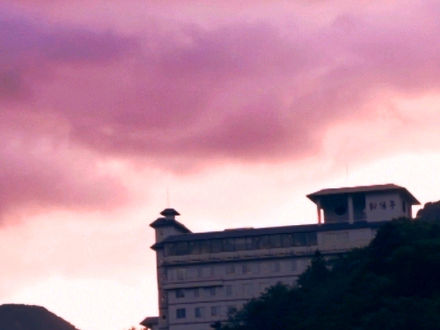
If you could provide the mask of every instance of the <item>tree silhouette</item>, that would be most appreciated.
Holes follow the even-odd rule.
[[[252,300],[220,326],[220,330],[325,330],[404,330],[408,329],[429,330],[440,329],[440,231],[440,221],[434,220],[431,212],[421,212],[418,220],[400,219],[391,221],[380,228],[375,238],[368,247],[354,250],[341,257],[326,261],[320,253],[316,253],[309,267],[299,278],[297,287],[290,287],[279,284],[269,289],[260,297]]]

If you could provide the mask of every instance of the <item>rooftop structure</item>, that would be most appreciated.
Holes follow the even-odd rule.
[[[345,253],[352,248],[366,246],[372,240],[378,227],[387,221],[403,216],[411,217],[411,206],[419,203],[416,198],[404,188],[393,184],[330,189],[321,190],[306,196],[318,206],[318,223],[313,224],[263,228],[243,228],[201,233],[193,233],[175,218],[180,214],[173,209],[166,209],[161,212],[162,217],[155,220],[150,226],[154,228],[156,233],[156,241],[152,248],[156,252],[159,305],[159,317],[146,318],[142,324],[153,330],[208,330],[217,322],[226,320],[229,312],[240,307],[250,299],[259,295],[269,287],[279,282],[294,285],[299,275],[307,268],[314,253],[318,250],[327,257]]]
[[[324,215],[324,222],[328,223],[343,222],[347,222],[351,223],[361,221],[365,221],[369,222],[376,221],[388,220],[399,217],[412,217],[411,206],[421,204],[406,188],[393,184],[349,187],[342,188],[324,189],[306,196],[317,205],[318,215],[318,222],[322,224],[322,212]]]

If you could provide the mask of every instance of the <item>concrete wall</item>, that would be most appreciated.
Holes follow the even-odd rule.
[[[294,285],[299,275],[307,268],[315,251],[319,249],[324,255],[329,256],[346,252],[349,248],[366,246],[374,236],[376,230],[368,228],[339,230],[317,232],[317,240],[314,246],[296,246],[285,248],[277,248],[202,254],[175,256],[161,256],[161,266],[164,270],[165,275],[160,280],[159,286],[166,294],[167,306],[162,310],[167,311],[167,320],[162,325],[167,324],[167,330],[211,330],[210,324],[215,321],[227,319],[228,311],[233,308],[239,308],[250,299],[258,296],[268,288],[279,282],[290,285]],[[186,310],[183,318],[182,310]]]
[[[411,207],[408,202],[404,200],[400,194],[393,192],[395,193],[382,193],[370,194],[366,195],[366,211],[367,221],[371,222],[378,221],[390,220],[394,218],[397,218],[411,215],[407,212]],[[404,212],[403,208],[403,203],[406,204]]]

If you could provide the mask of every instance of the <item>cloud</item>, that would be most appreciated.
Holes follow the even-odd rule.
[[[314,19],[300,18],[300,13],[284,13],[283,20],[245,19],[240,15],[211,25],[195,23],[164,16],[149,19],[137,30],[128,35],[115,30],[104,32],[91,24],[65,24],[7,9],[0,20],[0,40],[9,50],[0,55],[0,102],[6,106],[3,115],[3,125],[10,128],[12,140],[23,135],[23,127],[28,127],[27,140],[16,150],[2,156],[15,162],[9,169],[28,163],[29,178],[35,187],[42,186],[40,194],[27,194],[18,177],[8,173],[8,185],[20,187],[22,192],[8,196],[10,205],[35,197],[63,205],[80,204],[78,191],[88,191],[90,203],[98,205],[101,193],[105,201],[107,189],[96,191],[94,168],[82,169],[87,163],[94,164],[101,157],[119,158],[131,161],[143,160],[160,167],[190,168],[204,166],[223,160],[238,162],[265,162],[288,161],[322,152],[326,134],[335,123],[348,122],[353,125],[379,113],[390,96],[421,95],[438,90],[440,81],[438,68],[440,27],[437,22],[439,6],[413,4],[398,12],[396,6],[370,7],[363,13],[348,6],[319,23]],[[73,168],[77,176],[87,179],[78,183],[63,172],[71,170],[71,164],[35,147],[36,141],[58,142],[60,133],[65,143],[84,155],[84,162]],[[46,182],[62,178],[59,182],[70,194],[60,194]],[[56,129],[57,123],[63,127],[62,134]],[[50,168],[49,175],[38,170]],[[392,11],[393,21],[388,18]],[[53,124],[47,125],[48,117]]]
[[[81,62],[90,63],[115,59],[134,46],[133,40],[110,31],[96,31],[80,25],[56,23],[37,15],[19,12],[14,8],[3,5],[0,14],[0,40],[3,46],[8,51],[2,52],[1,61],[16,62],[21,65],[25,63],[35,63],[47,61],[62,62]]]
[[[304,204],[303,193],[325,185],[345,185],[341,172],[356,169],[354,184],[395,177],[412,190],[425,179],[417,167],[420,162],[425,176],[434,171],[436,162],[426,161],[430,151],[438,149],[439,132],[440,33],[438,1],[384,1],[246,1],[210,1],[209,6],[191,0],[147,2],[143,0],[51,1],[13,0],[0,5],[0,209],[2,264],[8,265],[0,289],[8,298],[22,286],[24,295],[42,298],[31,286],[44,278],[91,279],[110,279],[136,288],[139,274],[145,275],[147,291],[154,272],[154,255],[144,260],[145,242],[155,240],[139,215],[155,214],[164,201],[165,189],[170,186],[173,202],[193,230],[212,230],[244,221],[252,208],[252,221],[260,226],[305,221],[315,213]],[[60,298],[56,298],[56,304],[74,310]],[[407,149],[409,157],[396,157]],[[30,220],[17,225],[20,216]],[[109,295],[107,301],[119,301]]]
[[[135,46],[131,39],[119,36],[111,32],[97,32],[80,26],[49,22],[42,17],[24,13],[6,5],[1,5],[0,16],[0,40],[3,50],[0,54],[0,104],[2,108],[0,115],[0,162],[2,169],[0,173],[0,222],[9,213],[19,212],[24,208],[42,209],[46,207],[78,209],[113,207],[120,204],[126,192],[122,183],[111,175],[106,174],[98,166],[99,160],[86,150],[77,148],[68,141],[68,125],[62,115],[63,109],[51,109],[41,108],[37,105],[45,95],[38,95],[37,87],[53,80],[58,85],[64,85],[63,80],[58,80],[56,71],[63,66],[75,66],[106,65],[120,57],[122,53]]]
[[[19,134],[13,130],[1,125],[0,142],[0,162],[2,170],[0,172],[0,224],[5,220],[10,221],[27,209],[34,213],[48,208],[57,209],[91,210],[111,209],[120,205],[127,198],[127,192],[122,182],[113,175],[100,168],[96,159],[89,154],[71,147],[64,141],[60,140],[56,142],[43,136],[37,137],[33,135]]]
[[[65,64],[76,65],[104,64],[116,59],[135,45],[134,41],[126,37],[119,36],[110,31],[100,32],[88,29],[79,25],[71,25],[51,22],[41,16],[22,13],[15,8],[4,5],[0,5],[0,42],[4,50],[0,54],[0,102],[19,100],[25,97],[29,99],[33,90],[33,84],[43,83],[47,79],[53,78],[53,73],[57,66]]]
[[[366,112],[372,114],[377,110],[365,107],[378,90],[404,92],[422,92],[427,88],[438,88],[438,72],[430,65],[439,59],[436,51],[438,27],[435,23],[410,27],[401,22],[434,14],[417,7],[414,13],[396,17],[396,24],[375,15],[360,17],[356,14],[341,15],[329,25],[312,30],[298,31],[274,24],[257,22],[233,23],[212,28],[206,28],[196,25],[182,24],[179,29],[166,28],[166,22],[156,22],[142,35],[136,35],[139,48],[123,55],[110,66],[103,66],[98,62],[93,65],[73,65],[60,67],[54,80],[35,88],[41,96],[36,103],[39,108],[50,109],[68,120],[74,141],[98,152],[125,157],[143,157],[147,158],[176,157],[192,162],[195,156],[206,159],[224,157],[238,160],[271,157],[278,159],[296,158],[319,149],[322,133],[336,121],[346,118],[350,119]],[[79,50],[71,59],[77,57],[94,58]]]

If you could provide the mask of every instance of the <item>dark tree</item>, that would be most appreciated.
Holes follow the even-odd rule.
[[[314,257],[310,267],[299,277],[297,287],[288,287],[280,284],[266,291],[261,297],[252,300],[219,328],[223,330],[316,330],[320,329],[335,330],[408,330],[412,329],[425,330],[440,329],[440,251],[440,222],[400,219],[389,222],[380,228],[375,238],[368,247],[354,250],[339,258],[326,261],[318,252]],[[424,220],[423,212],[419,220]]]
[[[417,214],[417,218],[422,219],[425,221],[430,222],[435,222],[440,223],[440,201],[436,201],[438,202],[430,202],[425,204],[423,208],[419,210]]]

